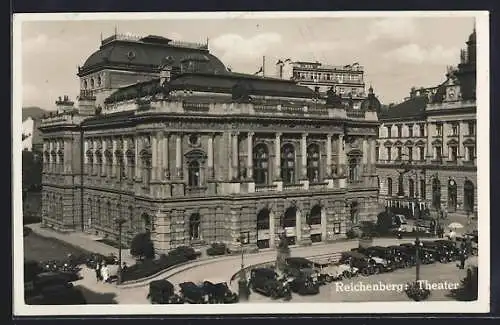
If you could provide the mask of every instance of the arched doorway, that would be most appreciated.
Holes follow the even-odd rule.
[[[448,182],[448,211],[451,212],[455,212],[457,207],[457,186],[456,182],[452,179],[451,178]]]
[[[392,196],[393,194],[393,183],[392,178],[388,178],[387,181],[387,194],[388,196]]]
[[[475,201],[474,196],[474,185],[471,180],[466,180],[464,184],[464,209],[467,213],[471,214],[474,210],[474,205]]]
[[[310,233],[311,241],[314,242],[321,242],[322,240],[322,233],[321,229],[322,217],[322,208],[319,204],[315,204],[310,211],[309,215],[307,217],[307,223],[311,228]]]
[[[202,239],[201,236],[201,226],[200,228],[201,222],[201,217],[199,213],[194,213],[190,215],[189,222],[189,237],[191,241],[197,241]]]
[[[438,210],[440,209],[441,201],[441,186],[440,182],[438,178],[434,178],[432,182],[432,204],[433,208]]]
[[[270,248],[270,235],[271,237],[270,230],[270,216],[270,212],[268,208],[263,208],[258,212],[257,217],[257,245],[259,249]]]
[[[267,185],[268,183],[269,154],[268,149],[266,145],[261,143],[254,147],[253,165],[254,169],[253,172],[253,176],[254,180],[257,185]]]
[[[295,245],[296,241],[296,222],[297,208],[295,207],[289,207],[285,212],[283,216],[282,223],[282,228],[284,231],[285,236],[287,239],[289,245]]]

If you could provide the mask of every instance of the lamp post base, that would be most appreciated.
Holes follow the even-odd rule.
[[[250,293],[250,290],[248,284],[248,282],[245,277],[244,279],[240,279],[238,280],[238,284],[239,300],[242,301],[248,301]]]

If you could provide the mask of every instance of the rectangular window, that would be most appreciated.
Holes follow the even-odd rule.
[[[434,155],[436,160],[439,160],[441,158],[442,154],[442,148],[439,146],[435,146],[435,155]]]
[[[452,124],[452,134],[450,135],[457,136],[458,134],[458,125],[459,124],[456,123]]]
[[[379,149],[378,145],[375,149],[375,157],[376,159],[374,160],[379,161]]]
[[[402,149],[401,147],[397,147],[397,160],[401,160],[402,158]]]
[[[475,135],[475,122],[471,121],[472,122],[468,122],[468,135]]]
[[[424,161],[425,159],[425,148],[423,147],[419,147],[419,157],[420,161]]]
[[[457,161],[458,155],[458,147],[456,146],[452,146],[448,149],[450,149],[450,157],[451,161]]]
[[[334,223],[334,234],[340,234],[341,232],[341,224],[339,223]]]
[[[389,137],[389,139],[392,135],[391,134],[391,126],[387,126],[386,129],[387,127],[387,137]]]
[[[411,161],[413,160],[413,147],[408,147],[408,160]]]
[[[402,127],[403,126],[399,125],[397,127],[397,135],[400,139],[402,136]]]
[[[420,137],[424,137],[425,135],[425,124],[420,124],[419,127],[419,135]]]
[[[467,160],[469,161],[473,161],[474,159],[474,147],[472,146],[468,146],[470,147],[466,147],[467,153]]]
[[[408,137],[413,137],[413,125],[409,125],[408,128]]]
[[[391,151],[391,147],[388,147],[386,148],[387,152],[387,161],[391,161],[391,157],[392,153]]]
[[[420,180],[420,187],[419,185],[420,193],[420,197],[423,199],[427,198],[426,197],[426,187],[425,180],[421,179],[423,180]]]
[[[438,136],[442,136],[442,125],[440,124],[436,124],[436,134],[434,135]]]

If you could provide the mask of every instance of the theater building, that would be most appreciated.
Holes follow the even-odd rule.
[[[78,107],[72,108],[70,100],[60,102],[59,113],[43,120],[41,128],[44,140],[43,203],[43,225],[62,231],[85,231],[118,241],[117,217],[124,218],[122,241],[127,242],[137,233],[149,230],[158,253],[182,245],[201,245],[222,241],[237,251],[241,236],[247,237],[251,248],[275,247],[279,233],[284,233],[292,245],[308,245],[313,242],[334,240],[343,237],[346,231],[363,220],[370,219],[377,204],[377,185],[375,151],[378,127],[377,112],[381,105],[373,94],[357,110],[346,107],[335,92],[320,96],[310,89],[290,81],[230,72],[219,59],[209,53],[208,46],[176,42],[157,36],[138,38],[116,35],[103,41],[100,49],[91,55],[78,72],[81,82]]]
[[[449,67],[445,81],[436,87],[416,89],[412,89],[409,98],[400,104],[379,112],[380,126],[377,144],[377,167],[381,192],[381,199],[388,205],[394,207],[408,207],[413,212],[426,207],[434,211],[442,210],[448,213],[473,216],[477,213],[476,105],[476,35],[475,31],[469,36],[466,49],[461,50],[459,67]]]

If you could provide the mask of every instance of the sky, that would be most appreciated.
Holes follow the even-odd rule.
[[[325,64],[346,65],[356,62],[365,67],[365,78],[367,89],[371,84],[380,101],[385,104],[401,102],[409,93],[411,87],[427,87],[434,86],[444,81],[447,66],[459,64],[460,52],[474,27],[474,17],[392,17],[381,18],[368,17],[288,18],[271,19],[258,18],[147,20],[106,20],[26,21],[22,23],[21,39],[23,106],[37,106],[50,110],[56,109],[54,103],[58,96],[66,95],[75,100],[79,90],[77,70],[93,52],[97,51],[100,45],[100,39],[112,35],[116,27],[118,33],[130,33],[136,35],[160,35],[176,40],[205,43],[208,38],[210,51],[235,72],[254,73],[262,66],[262,56],[266,57],[266,76],[275,76],[275,62],[282,57],[300,61],[319,61]]]

